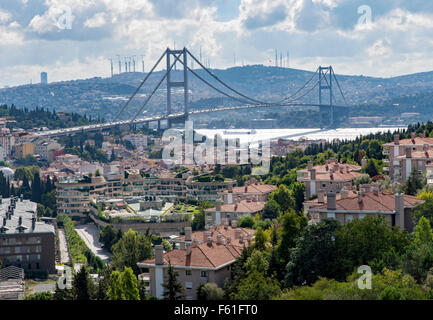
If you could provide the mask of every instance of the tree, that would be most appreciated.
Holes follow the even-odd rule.
[[[345,275],[341,270],[338,252],[338,248],[335,239],[336,231],[342,226],[338,220],[330,218],[331,219],[325,219],[316,224],[308,225],[305,229],[303,235],[296,241],[296,245],[291,253],[290,260],[286,267],[287,273],[285,277],[286,286],[300,285],[304,284],[313,284],[319,277],[323,277],[339,279],[344,279]]]
[[[210,282],[202,284],[197,288],[197,300],[223,300],[224,296],[224,291],[220,288],[218,287],[216,283]]]
[[[151,240],[146,236],[140,235],[134,230],[130,229],[125,233],[119,241],[112,246],[112,264],[115,269],[119,270],[123,270],[124,267],[131,267],[136,275],[140,274],[139,273],[139,269],[136,262],[150,258],[152,254]]]
[[[200,210],[199,212],[194,214],[193,219],[191,223],[191,226],[193,231],[204,230],[205,226],[205,214],[204,210]]]
[[[132,268],[128,268],[126,267],[121,275],[120,279],[125,300],[140,300],[137,277],[134,274]]]
[[[290,257],[291,249],[295,246],[296,240],[301,234],[303,230],[307,225],[308,222],[305,216],[297,214],[292,210],[283,215],[281,219],[281,223],[282,225],[280,235],[280,240],[277,246],[277,251],[280,259],[283,264],[285,264],[289,261]]]
[[[416,226],[414,240],[403,256],[402,260],[403,270],[413,276],[418,282],[422,281],[426,278],[428,273],[433,266],[433,234],[431,226],[427,218],[421,217]]]
[[[291,209],[295,208],[295,201],[291,190],[289,189],[284,185],[280,185],[269,195],[269,199],[272,200],[276,201],[279,206],[282,213],[284,213],[290,210]]]
[[[240,171],[239,173],[240,169],[239,166],[235,165],[227,165],[222,168],[222,175],[226,178],[233,178],[238,175],[239,175]]]
[[[233,297],[237,300],[268,300],[281,294],[281,289],[279,284],[277,280],[273,278],[270,278],[261,273],[257,271],[253,271],[248,274],[246,278],[242,279],[238,288],[238,293]]]
[[[369,141],[368,146],[366,151],[369,158],[373,158],[378,160],[382,159],[382,147],[380,141],[376,139],[373,139]]]
[[[111,225],[107,225],[105,226],[104,226],[100,234],[99,235],[99,241],[103,243],[104,248],[111,252],[112,247],[121,237],[121,232],[119,235],[119,232],[114,229]]]
[[[170,259],[169,261],[169,265],[168,267],[166,280],[162,285],[165,289],[163,295],[164,299],[169,300],[180,300],[184,298],[184,288],[181,282],[178,281],[178,272],[174,270],[174,269],[171,264]]]
[[[379,174],[379,171],[374,162],[371,158],[370,161],[369,159],[365,168],[364,167],[365,173],[366,173],[371,177],[375,176]]]
[[[295,210],[299,212],[300,211],[303,209],[304,197],[305,191],[305,187],[304,183],[300,182],[294,182],[291,186],[292,193],[295,201]]]
[[[408,179],[404,184],[403,187],[404,193],[405,193],[409,195],[416,195],[418,191],[424,187],[426,183],[426,179],[422,175],[416,168],[413,168],[410,175]]]
[[[90,300],[95,290],[95,287],[87,269],[84,265],[82,265],[79,271],[74,275],[73,284],[73,294],[76,300]]]
[[[32,201],[37,203],[41,203],[42,188],[41,185],[40,177],[39,173],[34,173],[33,179],[32,183],[31,188],[32,193],[31,198]]]
[[[111,272],[110,278],[110,282],[107,294],[109,300],[125,300],[124,292],[123,291],[121,278],[121,274],[119,271],[115,270]]]
[[[260,227],[258,227],[255,234],[254,241],[254,245],[253,243],[254,248],[260,251],[266,250],[266,244],[268,241],[266,234],[264,233],[262,228]]]
[[[280,213],[280,207],[278,203],[275,200],[271,199],[265,203],[263,210],[262,217],[264,219],[270,218],[268,219],[274,219],[278,217]]]
[[[246,228],[252,228],[254,224],[254,220],[253,218],[249,216],[245,216],[239,220],[239,227]]]
[[[401,255],[406,249],[410,242],[407,232],[401,231],[396,227],[391,227],[389,223],[381,216],[377,217],[366,217],[362,219],[356,219],[347,223],[338,230],[336,234],[337,245],[340,251],[341,258],[340,265],[345,268],[347,274],[352,273],[354,268],[361,265],[370,263],[373,259],[380,260],[391,251]]]
[[[424,202],[418,204],[413,208],[412,213],[413,217],[418,221],[421,217],[423,217],[429,220],[430,223],[433,227],[433,194],[429,193],[431,194],[431,196],[427,194],[422,195],[422,193],[419,197],[419,198],[424,200]]]

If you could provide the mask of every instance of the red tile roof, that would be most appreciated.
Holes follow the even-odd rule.
[[[260,193],[258,194],[268,193],[272,192],[276,187],[275,185],[261,184],[252,184],[247,186],[233,187],[232,189],[232,193],[242,193],[240,194],[248,193],[255,194]],[[223,193],[228,193],[229,191],[224,189]]]
[[[335,171],[337,172],[329,173],[330,172],[324,173],[316,173],[316,180],[314,181],[351,181],[364,174],[356,171],[346,172],[345,170],[342,174],[341,171]],[[311,181],[310,176],[305,176],[307,177],[302,177],[298,180],[302,182]]]
[[[403,139],[399,141],[399,145],[425,145],[423,144],[433,145],[433,138],[423,137],[425,138],[420,137],[416,137],[413,139]],[[391,142],[383,144],[383,146],[393,146],[395,145],[394,142]]]
[[[217,235],[220,234],[225,241],[229,236],[231,239],[231,243],[234,245],[241,245],[238,240],[235,239],[235,229],[241,230],[241,234],[245,236],[252,235],[257,231],[253,229],[251,229],[238,227],[234,228],[230,226],[227,226],[227,229],[220,225],[216,227],[211,236],[215,242],[217,239]],[[210,230],[198,231],[192,233],[191,240],[197,239],[203,242],[204,236],[204,232],[208,231],[209,232],[213,230],[208,229]],[[172,239],[173,242],[179,242],[185,240],[185,236],[180,236]]]
[[[266,202],[241,200],[237,203],[227,204],[222,204],[221,207],[221,212],[228,212],[249,213],[254,213],[258,212],[262,210]],[[216,211],[216,207],[215,207],[204,210],[207,212],[214,212]]]
[[[394,194],[390,193],[386,193],[378,192],[377,196],[373,191],[363,194],[362,202],[358,202],[358,195],[354,196],[349,196],[348,198],[336,200],[336,210],[355,211],[383,211],[390,212],[395,211],[395,198]],[[404,207],[411,207],[424,201],[414,196],[404,195]],[[308,211],[319,211],[327,210],[327,205],[326,203],[312,208]]]
[[[175,249],[164,253],[164,257],[163,261],[164,265],[169,265],[169,260],[172,266],[194,267],[207,268],[212,268],[217,269],[235,260],[241,253],[243,247],[231,244],[217,244],[214,242],[210,245],[203,243],[191,248],[191,252],[188,256],[185,250]],[[155,258],[142,261],[139,264],[155,265]]]
[[[421,150],[417,151],[411,151],[411,158],[416,159],[432,159],[433,157],[433,150],[431,149],[424,151]],[[397,157],[395,158],[398,159],[405,159],[406,157],[406,155],[404,154]]]
[[[316,173],[324,173],[329,172],[330,169],[334,167],[334,164],[338,164],[339,166],[344,168],[344,172],[347,172],[347,168],[350,171],[360,171],[362,167],[358,165],[342,163],[330,162],[332,163],[328,164],[328,169],[326,169],[327,164],[313,166],[312,168],[316,170]],[[297,170],[298,173],[308,173],[308,168],[304,168],[304,169]]]

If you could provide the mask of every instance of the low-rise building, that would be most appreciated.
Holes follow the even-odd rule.
[[[308,164],[308,168],[299,170],[297,172],[298,176],[297,180],[304,183],[305,187],[305,198],[308,199],[316,195],[321,190],[328,192],[332,190],[338,193],[345,186],[351,189],[352,182],[363,175],[360,171],[361,170],[361,166],[350,164],[346,164],[340,163],[331,158],[323,165],[313,166],[311,161]]]
[[[359,191],[354,190],[350,191],[343,189],[339,198],[337,198],[336,193],[331,191],[327,193],[326,198],[322,203],[318,201],[316,205],[310,205],[306,213],[310,215],[313,221],[316,222],[326,218],[333,218],[337,219],[344,224],[355,219],[361,219],[367,216],[375,216],[382,215],[391,226],[396,225],[405,230],[412,232],[413,228],[413,222],[411,214],[412,208],[417,204],[423,201],[414,196],[388,192],[383,189],[379,190],[378,186],[363,185]]]
[[[1,199],[0,210],[0,259],[5,267],[13,265],[31,271],[38,271],[45,270],[51,273],[55,273],[55,231],[53,226],[37,220],[37,204],[28,200],[24,200],[16,198]]]
[[[216,283],[219,287],[223,287],[225,279],[229,278],[231,273],[231,266],[241,254],[242,250],[254,237],[254,230],[238,228],[235,223],[232,227],[226,224],[214,228],[208,231],[192,233],[190,227],[185,228],[185,236],[173,239],[174,242],[179,244],[180,247],[164,253],[162,245],[155,246],[155,258],[142,261],[136,264],[147,274],[147,279],[149,279],[149,294],[160,299],[163,298],[164,290],[163,284],[166,280],[169,263],[178,274],[178,279],[183,285],[185,289],[184,293],[187,300],[192,300],[197,298],[196,293],[198,287],[202,284],[209,282]]]
[[[410,139],[406,139],[400,140],[400,139],[398,134],[394,135],[394,141],[392,142],[383,144],[383,154],[388,156],[387,163],[388,161],[388,166],[383,169],[389,171],[389,175],[392,181],[404,183],[408,178],[413,167],[423,171],[425,170],[425,166],[429,163],[431,155],[433,152],[433,138],[423,137],[417,137],[413,131]]]

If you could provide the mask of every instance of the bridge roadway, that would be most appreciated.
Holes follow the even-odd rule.
[[[184,117],[184,113],[184,112],[167,115],[163,115],[150,117],[138,118],[132,121],[130,120],[126,120],[103,123],[60,129],[41,131],[34,132],[33,135],[39,138],[62,136],[69,135],[82,132],[97,131],[123,125],[129,125],[152,122],[156,121],[180,119]],[[226,107],[191,111],[188,115],[202,114],[216,112],[231,111],[247,109],[265,108],[274,107],[289,106],[330,107],[329,105],[310,104],[302,103],[290,103],[288,104],[245,105],[232,107]],[[339,108],[346,107],[348,106],[343,106],[333,105],[332,107]]]

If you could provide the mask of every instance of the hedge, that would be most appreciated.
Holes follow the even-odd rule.
[[[104,265],[102,260],[98,257],[94,255],[92,251],[88,248],[84,241],[78,234],[74,227],[73,221],[65,214],[60,214],[57,216],[57,220],[62,223],[64,229],[70,255],[73,263],[81,263],[86,264],[90,266],[95,270],[102,269]]]

